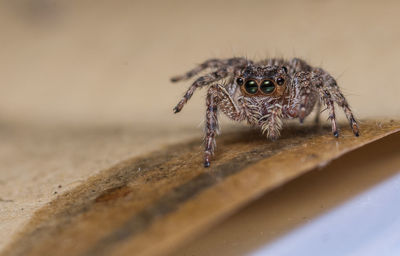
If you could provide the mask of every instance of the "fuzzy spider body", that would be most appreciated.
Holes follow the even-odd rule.
[[[346,99],[341,92],[334,78],[322,69],[312,67],[302,60],[296,58],[289,61],[281,59],[269,59],[258,62],[254,62],[243,58],[232,58],[230,59],[210,59],[183,75],[172,78],[171,81],[175,82],[192,78],[205,69],[211,69],[211,73],[198,77],[189,88],[181,100],[174,109],[175,113],[179,112],[191,97],[197,88],[209,86],[206,98],[206,112],[204,166],[208,167],[215,148],[215,137],[218,131],[218,119],[217,114],[219,110],[234,121],[246,121],[253,126],[258,126],[271,139],[278,139],[282,127],[282,120],[297,118],[302,122],[313,110],[317,104],[317,112],[316,121],[318,122],[321,104],[324,104],[329,112],[329,118],[331,122],[333,135],[338,138],[334,102],[343,109],[355,135],[359,136],[358,126]]]

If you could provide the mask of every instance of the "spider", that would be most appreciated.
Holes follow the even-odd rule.
[[[179,113],[197,88],[208,86],[206,98],[206,107],[204,166],[208,168],[216,145],[215,138],[218,131],[218,110],[234,121],[244,121],[253,126],[260,127],[263,133],[273,141],[279,137],[283,119],[291,119],[298,118],[301,123],[312,111],[315,105],[317,109],[316,122],[318,122],[322,102],[329,112],[329,119],[331,123],[333,135],[337,138],[339,134],[336,122],[334,102],[343,109],[355,136],[359,136],[359,128],[347,101],[338,86],[334,78],[323,69],[311,66],[301,59],[297,58],[287,60],[274,58],[256,62],[243,58],[231,58],[227,59],[209,59],[183,75],[171,78],[172,83],[189,79],[197,75],[208,68],[211,72],[197,78],[188,89],[183,97],[174,109],[175,113]]]

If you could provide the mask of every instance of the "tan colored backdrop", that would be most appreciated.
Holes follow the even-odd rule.
[[[196,126],[203,116],[204,104],[200,92],[180,116],[173,117],[171,110],[188,84],[169,84],[169,77],[187,70],[196,64],[210,57],[229,57],[233,55],[260,58],[279,56],[289,57],[298,56],[325,68],[337,77],[359,117],[383,115],[387,116],[400,115],[398,76],[398,69],[400,62],[400,21],[398,13],[400,7],[397,1],[174,1],[82,1],[21,0],[17,1],[3,1],[1,6],[0,27],[2,31],[0,53],[0,118],[7,120],[28,120],[38,122],[109,123],[121,122],[136,125],[144,122],[155,123],[184,122]]]

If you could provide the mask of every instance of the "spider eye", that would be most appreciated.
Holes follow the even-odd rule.
[[[243,79],[239,77],[238,79],[237,77],[237,81],[236,79],[237,84],[241,86],[242,85],[243,85],[244,80]]]
[[[268,94],[273,92],[275,88],[275,86],[273,82],[269,80],[264,80],[266,81],[263,81],[260,87],[261,91],[266,94]]]
[[[250,80],[246,82],[245,87],[246,92],[250,94],[254,94],[257,93],[258,89],[258,87],[257,83],[253,80]]]
[[[279,85],[283,85],[285,81],[282,77],[279,77],[277,80],[277,84]]]

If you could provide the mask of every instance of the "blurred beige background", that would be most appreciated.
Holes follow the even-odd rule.
[[[173,116],[171,110],[188,85],[184,83],[176,85],[169,82],[171,76],[183,72],[210,57],[229,57],[233,55],[260,58],[279,56],[287,57],[300,56],[315,65],[320,65],[336,76],[359,117],[400,115],[399,90],[397,73],[400,62],[400,25],[398,1],[166,1],[89,1],[17,0],[13,1],[2,1],[0,17],[1,36],[0,59],[0,118],[6,120],[61,123],[65,122],[78,124],[127,123],[134,125],[145,123],[177,123],[198,124],[203,116],[204,103],[201,96],[204,92],[198,94],[181,115]]]
[[[169,77],[184,72],[208,58],[239,56],[260,59],[268,57],[301,57],[331,72],[338,80],[358,118],[390,117],[400,118],[398,71],[400,64],[400,3],[396,1],[155,1],[2,0],[0,4],[0,139],[0,248],[5,245],[37,209],[60,193],[75,186],[91,175],[119,161],[157,148],[163,145],[192,137],[200,138],[204,107],[203,91],[199,91],[179,115],[172,115],[172,109],[190,83],[170,84]]]

